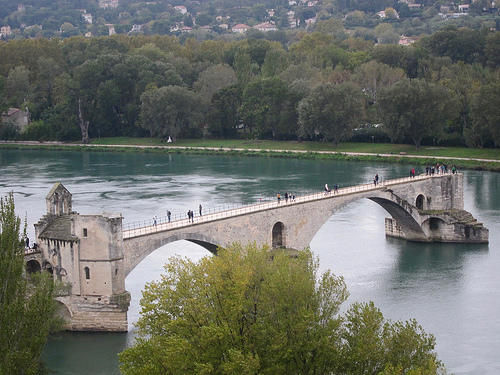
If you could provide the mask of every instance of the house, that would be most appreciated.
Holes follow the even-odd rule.
[[[131,31],[130,31],[131,33],[136,32],[140,32],[142,28],[142,25],[140,25],[134,24],[132,27]]]
[[[238,24],[232,27],[232,31],[236,33],[247,33],[245,32],[252,28],[251,27],[247,25],[243,24]]]
[[[98,3],[100,8],[117,8],[119,5],[119,0],[99,0]]]
[[[9,123],[13,124],[19,128],[20,132],[23,132],[26,127],[30,122],[30,117],[28,111],[24,111],[18,108],[10,108],[1,114],[1,118],[3,123]]]
[[[269,22],[265,22],[254,26],[253,28],[254,28],[260,31],[265,32],[273,31],[277,31],[277,27]],[[233,29],[234,31],[234,28]]]
[[[8,36],[12,34],[11,27],[9,26],[2,26],[0,29],[0,35],[3,36]]]
[[[459,5],[458,8],[462,13],[468,13],[469,11],[469,4],[462,4],[464,5]]]
[[[222,24],[220,24],[219,27],[224,29],[228,29],[229,27],[229,25],[224,23]]]
[[[179,5],[181,6],[174,6],[174,8],[177,12],[178,11],[182,14],[187,14],[187,8],[185,6]]]
[[[407,46],[413,44],[415,41],[415,39],[410,38],[403,35],[400,38],[400,40],[398,42],[399,45],[403,46]]]
[[[116,33],[115,29],[114,24],[106,24],[104,25],[108,27],[108,35],[115,35]]]
[[[82,14],[82,16],[84,19],[86,23],[92,24],[92,15],[89,13],[86,13]]]
[[[268,10],[267,10],[269,17],[273,17],[275,14],[275,13],[274,9],[270,9]]]
[[[188,26],[184,26],[180,28],[181,33],[185,33],[190,32],[194,29]]]

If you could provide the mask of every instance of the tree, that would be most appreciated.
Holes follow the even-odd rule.
[[[23,66],[18,66],[10,71],[6,81],[6,92],[10,100],[11,104],[17,107],[19,106],[23,106],[25,111],[29,111],[28,106],[28,98],[31,93],[32,89],[30,82],[30,71]]]
[[[13,192],[4,198],[0,198],[0,331],[0,374],[37,374],[43,366],[40,359],[48,334],[55,325],[54,313],[57,305],[53,299],[54,283],[47,273],[29,276],[25,274],[24,252],[24,241],[26,237],[26,229],[21,236],[21,220],[16,216]]]
[[[318,86],[305,98],[300,102],[298,107],[299,115],[300,134],[314,136],[320,134],[327,140],[331,140],[334,146],[351,136],[353,129],[360,124],[364,114],[365,103],[361,89],[351,82],[336,85],[331,83],[326,83]]]
[[[220,64],[208,68],[201,73],[200,74],[198,80],[194,83],[193,87],[197,92],[201,94],[202,98],[205,103],[209,103],[212,99],[212,95],[223,88],[237,83],[237,78],[234,70],[228,65],[224,64]]]
[[[364,64],[356,70],[355,80],[369,97],[371,102],[375,104],[379,90],[383,87],[392,85],[404,77],[404,72],[400,69],[392,68],[385,64],[380,63],[374,60]]]
[[[447,120],[454,119],[457,114],[457,106],[452,95],[445,87],[417,79],[400,81],[394,85],[380,90],[377,103],[387,133],[392,141],[401,140],[407,137],[412,139],[417,149],[420,149],[421,140],[425,137],[440,137]]]
[[[289,126],[296,123],[296,105],[297,99],[289,89],[287,83],[277,77],[267,78],[249,84],[244,91],[242,105],[240,109],[240,115],[245,124],[251,127],[256,126],[259,136],[263,138],[271,135],[273,140],[277,140],[280,135],[290,135],[296,131]]]
[[[477,147],[482,147],[485,141],[492,139],[496,146],[500,145],[500,110],[499,106],[500,84],[498,81],[490,84],[482,86],[474,97],[471,108],[472,124],[470,128],[465,129],[465,134],[468,144]]]
[[[199,99],[195,94],[183,87],[175,86],[166,86],[158,89],[148,90],[141,95],[141,109],[140,116],[141,126],[149,131],[151,137],[156,136],[163,137],[170,136],[175,140],[180,134],[188,135],[191,131],[196,129],[195,126],[199,117]]]
[[[207,123],[209,132],[214,136],[226,138],[237,138],[237,127],[240,123],[239,119],[238,110],[242,102],[243,88],[239,85],[233,85],[224,88],[213,95],[211,106],[207,116]]]
[[[219,249],[216,256],[206,257],[195,263],[188,259],[172,258],[165,266],[166,273],[160,280],[147,284],[141,301],[142,313],[138,323],[138,337],[136,343],[120,354],[121,370],[124,374],[169,374],[173,373],[194,374],[353,374],[358,367],[368,373],[379,373],[385,369],[397,369],[402,373],[421,373],[430,367],[434,370],[425,374],[438,374],[442,368],[434,352],[434,339],[414,323],[386,322],[375,308],[352,308],[345,318],[338,313],[348,294],[344,280],[328,271],[318,274],[319,264],[309,249],[300,251],[293,258],[284,252],[275,251],[271,254],[267,247],[233,245],[225,249]],[[370,343],[372,337],[376,353],[372,353]],[[379,361],[371,362],[375,354]]]

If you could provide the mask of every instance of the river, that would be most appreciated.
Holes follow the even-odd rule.
[[[465,208],[490,230],[490,245],[423,244],[385,238],[383,218],[389,215],[374,202],[367,200],[355,202],[332,216],[312,240],[311,249],[319,257],[321,270],[329,269],[345,278],[350,294],[345,308],[354,301],[374,301],[388,319],[395,320],[416,319],[427,332],[436,335],[438,356],[451,374],[500,374],[500,319],[500,279],[498,270],[500,263],[500,173],[464,171]],[[189,208],[196,212],[199,203],[206,209],[229,204],[251,204],[287,191],[298,195],[321,190],[325,184],[347,186],[370,182],[377,172],[382,180],[407,176],[410,166],[395,164],[291,159],[125,153],[12,150],[0,149],[0,193],[3,197],[10,191],[14,191],[16,210],[21,218],[27,217],[29,238],[34,239],[33,225],[46,212],[45,197],[55,182],[61,182],[73,195],[73,209],[81,214],[98,214],[104,212],[118,212],[124,215],[124,224],[140,220],[149,220],[156,214],[161,217],[169,210],[175,215],[183,215]],[[47,344],[43,357],[53,374],[119,374],[117,354],[133,340],[134,323],[139,317],[139,300],[145,283],[158,278],[170,256],[178,254],[195,260],[210,254],[202,248],[183,240],[163,247],[146,258],[127,278],[126,286],[133,296],[129,312],[130,333],[63,333]]]

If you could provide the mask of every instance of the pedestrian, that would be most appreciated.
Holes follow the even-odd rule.
[[[191,210],[188,210],[187,214],[188,218],[188,222],[191,222]]]
[[[30,249],[29,248],[29,239],[30,238],[26,237],[25,244],[26,244],[26,248]]]
[[[326,183],[324,188],[325,194],[325,195],[330,191],[328,187],[328,184]]]
[[[288,192],[285,192],[284,196],[285,200],[285,204],[286,203],[288,202]]]
[[[201,217],[202,215],[202,206],[200,203],[199,208],[199,213]]]
[[[194,223],[194,213],[191,209],[190,213],[191,217],[191,222]]]
[[[338,193],[338,185],[337,182],[334,186],[334,193]]]
[[[295,193],[293,193],[292,196],[292,201],[295,202]]]
[[[377,173],[375,176],[375,185],[378,185],[379,181],[379,176]]]
[[[277,199],[279,205],[281,197],[280,192],[277,193],[277,194]]]
[[[153,218],[153,225],[156,226],[157,226],[157,217],[158,217],[156,213]]]
[[[168,209],[167,212],[167,217],[169,223],[171,220],[171,213]]]

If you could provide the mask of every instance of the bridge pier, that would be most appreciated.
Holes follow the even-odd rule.
[[[441,211],[438,210],[434,211],[423,211],[419,212],[422,224],[423,236],[409,236],[397,222],[394,218],[385,218],[385,231],[387,236],[392,237],[400,238],[412,241],[421,242],[463,243],[489,243],[489,231],[468,212],[464,210],[457,210]]]

